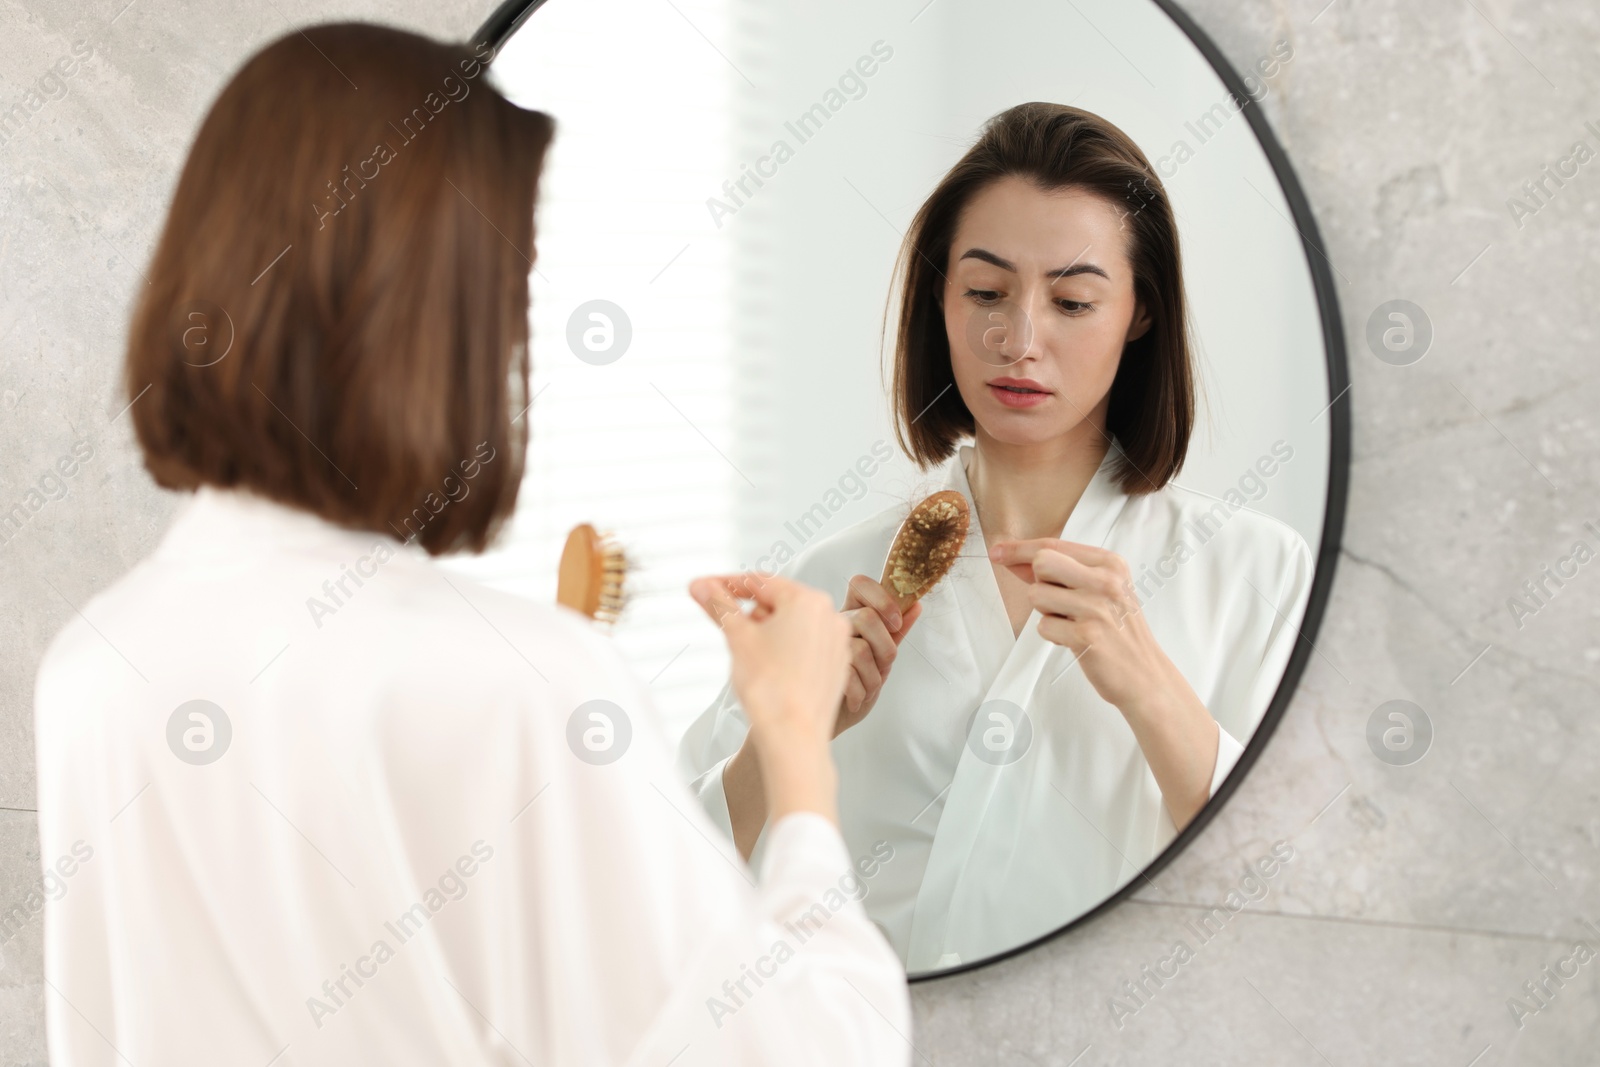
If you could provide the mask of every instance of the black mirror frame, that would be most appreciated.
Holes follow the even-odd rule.
[[[1247,102],[1242,110],[1275,173],[1303,245],[1321,316],[1328,383],[1330,431],[1329,467],[1324,523],[1310,596],[1297,642],[1271,703],[1237,763],[1215,795],[1175,839],[1139,873],[1147,879],[1162,870],[1192,842],[1223,807],[1260,756],[1285,713],[1310,657],[1331,593],[1347,507],[1351,434],[1348,368],[1343,327],[1330,261],[1323,250],[1320,232],[1300,182],[1260,108],[1255,106],[1242,78],[1212,40],[1174,0],[1151,0],[1183,31],[1236,99]],[[982,959],[939,970],[908,975],[908,981],[918,982],[960,974],[1017,956],[1089,923],[1129,897],[1139,885],[1136,877],[1095,907],[1046,935]],[[503,0],[475,33],[470,43],[488,45],[495,53],[546,0]]]

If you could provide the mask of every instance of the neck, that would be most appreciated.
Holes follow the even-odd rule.
[[[1100,425],[1087,419],[1067,435],[1044,442],[1016,445],[997,441],[977,428],[973,457],[966,473],[986,543],[1002,540],[1059,537],[1078,502],[1103,461],[1111,443]]]

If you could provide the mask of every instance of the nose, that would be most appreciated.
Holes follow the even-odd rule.
[[[1026,360],[1039,357],[1038,332],[1036,326],[1037,316],[1049,307],[1039,308],[1040,303],[1048,305],[1049,292],[1040,287],[1030,287],[1020,294],[1016,302],[1008,301],[999,306],[1006,323],[997,350],[1005,366]]]
[[[1013,364],[1019,362],[1030,354],[1033,348],[1033,329],[1032,318],[1024,308],[1018,306],[1011,309],[1011,320],[1006,325],[998,352],[1005,364]]]
[[[1027,359],[1037,359],[1041,356],[1035,324],[1037,314],[1030,307],[1039,298],[1034,294],[1025,292],[1004,299],[991,306],[974,308],[968,320],[965,341],[967,350],[981,361],[991,366],[1007,367]]]

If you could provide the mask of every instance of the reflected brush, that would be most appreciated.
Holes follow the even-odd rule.
[[[905,611],[930,591],[949,571],[958,557],[968,534],[970,517],[966,499],[956,490],[943,490],[924,499],[914,507],[895,535],[885,563],[881,584],[894,596],[901,611]]]
[[[615,623],[625,604],[625,580],[629,562],[621,546],[608,534],[599,533],[590,524],[579,524],[569,533],[561,556],[558,573],[557,602],[599,622]]]

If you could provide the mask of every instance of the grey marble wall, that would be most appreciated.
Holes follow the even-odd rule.
[[[1600,14],[1593,0],[1294,0],[1195,0],[1188,6],[1231,58],[1244,63],[1283,37],[1297,54],[1266,106],[1320,217],[1350,333],[1355,433],[1351,510],[1330,613],[1302,687],[1260,764],[1195,846],[1114,913],[1017,960],[914,988],[918,1064],[1419,1064],[1477,1067],[1600,1063],[1600,963],[1573,957],[1584,917],[1600,925],[1600,561],[1572,558],[1576,540],[1600,549],[1600,390],[1592,293],[1600,276],[1600,160],[1573,154],[1578,141],[1600,155]],[[127,311],[189,137],[216,88],[246,54],[294,23],[355,15],[459,37],[478,23],[488,0],[198,5],[169,0],[2,0],[0,17],[0,110],[38,91],[44,103],[0,142],[0,503],[8,507],[39,487],[48,499],[0,553],[0,907],[21,899],[39,872],[31,727],[31,679],[46,642],[77,608],[149,550],[170,509],[139,468],[114,384]],[[0,947],[0,1064],[44,1062],[42,948],[36,921]],[[1434,331],[1427,355],[1409,367],[1380,362],[1364,342],[1372,311],[1394,298],[1418,304]],[[1406,767],[1379,760],[1366,739],[1374,709],[1396,698],[1420,705],[1435,731],[1427,756]],[[1547,966],[1578,971],[1550,996],[1524,990]],[[1251,882],[1246,868],[1276,848],[1293,857]],[[59,482],[47,478],[75,446],[92,454]]]

